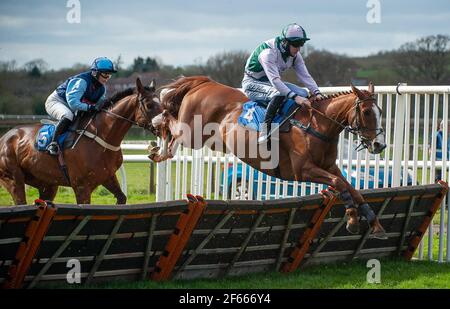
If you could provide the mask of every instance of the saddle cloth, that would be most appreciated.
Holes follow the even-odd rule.
[[[51,141],[55,131],[55,125],[53,124],[43,124],[39,130],[38,130],[35,141],[35,148],[39,151],[46,151],[47,146],[49,145]],[[61,149],[68,146],[65,142],[66,138],[69,134],[69,131],[65,132],[59,136],[57,141]]]
[[[238,123],[244,127],[258,131],[261,131],[265,116],[266,112],[266,104],[261,102],[249,101],[244,103],[243,110],[241,114],[238,119]],[[280,123],[287,117],[288,117],[297,106],[294,100],[289,99],[285,101],[272,121],[272,125],[276,123]],[[289,132],[292,125],[287,120],[280,128],[280,132]]]
[[[38,131],[36,135],[35,142],[35,148],[39,151],[46,151],[47,146],[49,145],[55,132],[55,128],[58,122],[53,119],[42,119],[41,122],[42,126]],[[61,150],[66,149],[72,147],[76,140],[79,134],[70,134],[77,131],[77,130],[82,124],[83,119],[90,114],[82,113],[77,115],[72,123],[67,130],[67,131],[60,135],[57,141]]]

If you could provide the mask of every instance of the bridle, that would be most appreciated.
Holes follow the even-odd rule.
[[[368,148],[372,140],[376,139],[380,135],[384,133],[384,128],[380,127],[373,129],[369,129],[361,125],[361,111],[360,104],[366,101],[371,101],[371,100],[375,101],[376,99],[374,93],[368,97],[363,99],[358,98],[355,102],[355,113],[354,120],[351,122],[357,125],[353,126],[348,126],[347,131],[359,137],[360,141],[355,150],[358,151]],[[367,138],[362,132],[370,132],[375,130],[376,136],[372,139]],[[378,108],[381,117],[382,112],[381,108],[377,104],[373,104]]]
[[[113,112],[108,109],[102,109],[104,112],[114,117],[125,121],[149,131],[154,134],[155,134],[155,129],[151,124],[151,120],[148,115],[148,108],[146,108],[145,103],[143,98],[139,94],[136,96],[136,100],[138,104],[138,107],[141,112],[144,116],[146,122],[142,125],[137,122],[130,119],[117,114]]]
[[[350,124],[346,126],[341,122],[339,122],[323,113],[310,105],[308,107],[325,118],[334,123],[346,131],[356,136],[361,140],[360,144],[356,147],[355,151],[360,151],[369,147],[370,144],[373,139],[367,138],[362,132],[375,131],[376,135],[374,139],[381,134],[385,133],[382,127],[374,129],[369,129],[361,125],[361,103],[368,101],[376,100],[374,93],[368,97],[361,99],[357,97],[353,109],[355,109],[355,114]],[[379,110],[381,116],[382,111],[380,107],[374,103]],[[312,113],[311,116],[312,119]]]

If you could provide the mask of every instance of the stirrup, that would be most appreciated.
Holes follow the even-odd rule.
[[[265,128],[261,130],[261,133],[259,137],[258,136],[257,144],[262,144],[268,141],[268,140],[270,136],[271,130],[267,130],[267,128]]]
[[[52,142],[47,146],[47,150],[50,155],[55,155],[55,156],[59,154],[60,150],[60,148],[58,144],[56,143],[58,142]]]
[[[266,142],[267,142],[267,141],[269,137],[268,133],[265,133],[260,136],[259,137],[257,141],[258,144],[262,144]]]

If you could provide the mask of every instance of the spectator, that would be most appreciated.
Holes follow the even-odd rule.
[[[442,120],[440,124],[439,128],[436,134],[436,161],[442,161],[443,154],[442,147],[443,149],[444,139],[444,120]],[[447,142],[447,154],[446,158],[448,163],[450,156],[450,120],[448,121]],[[442,179],[442,170],[443,169],[440,168],[436,169],[436,181]]]
[[[444,120],[442,120],[438,131],[436,135],[436,160],[442,160],[442,149],[444,142]],[[450,158],[450,120],[448,121],[447,140],[447,160],[449,160]]]

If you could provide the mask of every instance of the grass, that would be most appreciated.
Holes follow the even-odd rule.
[[[363,261],[346,262],[324,265],[316,265],[288,274],[276,272],[270,272],[218,279],[176,280],[163,282],[145,281],[130,282],[118,281],[112,281],[107,283],[84,286],[82,288],[98,288],[117,289],[121,288],[140,289],[266,289],[350,289],[358,288],[367,289],[405,289],[428,288],[450,288],[450,264],[439,264],[427,261],[415,261],[407,262],[396,259],[381,259],[381,282],[376,284],[367,282],[367,273],[369,269]],[[46,287],[63,287],[60,285],[50,285]],[[72,286],[76,288],[81,286]]]
[[[128,189],[128,203],[131,204],[153,202],[155,201],[155,194],[150,194],[149,183],[150,171],[149,164],[141,163],[125,163],[125,168],[127,177]],[[93,193],[91,203],[94,204],[115,204],[116,201],[113,195],[103,187],[99,186]],[[55,203],[65,203],[72,204],[76,203],[75,195],[72,189],[67,187],[59,187],[57,195],[55,199]],[[0,187],[0,206],[14,205],[12,199],[8,192],[2,187]],[[26,191],[28,204],[31,204],[39,195],[38,190],[27,185]],[[119,178],[120,182],[120,176],[118,172]]]

